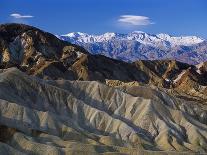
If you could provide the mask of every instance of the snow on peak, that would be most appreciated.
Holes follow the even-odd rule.
[[[97,36],[99,35],[97,35],[95,36],[98,43],[99,42],[108,41],[116,38],[117,36],[117,34],[112,32],[109,32],[105,33],[102,35]]]
[[[162,39],[165,40],[167,38],[171,38],[171,36],[169,34],[161,33],[156,35],[157,37]]]
[[[186,36],[174,37],[167,34],[165,34],[161,33],[161,34],[156,35],[157,37],[165,41],[167,41],[174,45],[183,45],[188,46],[200,43],[204,41],[205,40],[196,36]]]
[[[129,40],[133,40],[146,44],[151,43],[152,40],[154,40],[154,36],[153,36],[141,31],[134,31],[132,32],[127,35],[127,39]]]
[[[137,41],[143,44],[153,46],[155,47],[160,46],[170,47],[183,45],[185,46],[189,46],[200,43],[204,41],[204,39],[194,36],[186,36],[174,37],[170,35],[162,33],[161,34],[153,35],[140,31],[133,31],[133,32],[126,34],[121,34],[112,32],[108,32],[101,35],[91,35],[84,33],[79,32],[75,32],[64,35],[61,36],[64,37],[68,37],[69,40],[73,40],[81,43],[88,43],[105,42],[113,40],[130,40]]]
[[[86,33],[78,32],[71,32],[73,33],[64,34],[66,35],[62,35],[60,36],[70,37],[74,37],[87,36],[87,34]]]
[[[110,32],[106,32],[108,33],[104,33],[103,36],[108,37],[112,37],[116,36],[116,33]]]
[[[93,54],[102,54],[109,57],[113,58],[117,58],[126,61],[130,61],[130,62],[142,59],[147,59],[151,60],[160,59],[175,59],[186,63],[195,64],[202,62],[207,59],[205,52],[206,42],[204,39],[194,36],[184,36],[176,37],[166,34],[162,33],[160,34],[154,35],[140,31],[136,31],[126,34],[109,32],[99,35],[88,34],[79,32],[71,33],[61,36],[55,35],[60,39],[82,46],[86,49]],[[180,46],[188,46],[187,48]],[[202,43],[203,44],[197,44]],[[199,74],[199,68],[198,71]]]

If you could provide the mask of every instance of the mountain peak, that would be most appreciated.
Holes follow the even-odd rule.
[[[146,33],[142,31],[134,31],[127,34],[116,33],[112,32],[108,32],[101,35],[92,35],[84,33],[69,33],[69,35],[65,35],[59,36],[60,39],[71,42],[71,43],[83,46],[84,47],[93,54],[102,54],[106,56],[131,62],[131,61],[147,59],[151,60],[160,59],[173,59],[192,64],[196,64],[207,60],[207,54],[205,50],[206,44],[204,39],[196,36],[182,36],[178,37],[172,36],[168,34],[162,33],[155,35]]]
[[[71,40],[77,41],[83,43],[88,43],[103,42],[112,40],[116,39],[117,40],[130,40],[137,41],[144,44],[149,44],[154,47],[156,47],[158,43],[159,44],[169,44],[173,46],[181,45],[186,46],[188,46],[200,43],[204,41],[205,40],[201,38],[196,36],[182,36],[178,37],[172,36],[168,34],[162,33],[155,35],[146,33],[142,31],[134,31],[132,32],[127,34],[123,34],[119,33],[109,32],[99,35],[92,35],[85,33],[79,32],[75,32],[69,33],[65,35],[61,35],[60,38],[62,37],[67,40],[65,37],[68,37],[70,41]]]
[[[173,37],[171,35],[164,33],[160,33],[156,35],[157,37],[162,38],[168,38]]]
[[[176,37],[166,34],[162,33],[157,35],[155,35],[159,38],[165,41],[167,41],[175,45],[180,45],[189,46],[200,43],[204,41],[205,40],[201,38],[196,36],[182,36]]]
[[[61,36],[71,37],[75,37],[86,36],[88,35],[86,33],[78,32],[71,32],[73,33],[69,33]]]
[[[99,38],[100,42],[101,40],[106,41],[116,38],[117,35],[118,37],[118,34],[113,32],[108,32],[104,33],[105,34],[98,36],[98,35],[95,37]]]
[[[117,33],[111,32],[107,32],[102,35],[107,36],[113,36],[117,35]]]

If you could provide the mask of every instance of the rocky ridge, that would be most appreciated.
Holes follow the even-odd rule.
[[[170,60],[142,61],[137,61],[132,63],[128,63],[98,55],[92,55],[82,48],[67,42],[62,41],[50,34],[33,27],[25,25],[13,24],[0,25],[0,56],[1,60],[0,81],[0,149],[2,153],[7,154],[115,154],[183,154],[206,153],[207,143],[207,83],[206,79],[207,71],[206,63],[202,63],[196,66]]]
[[[79,32],[75,33],[71,33],[64,35],[57,35],[57,37],[63,40],[68,41],[75,44],[80,45],[87,49],[90,53],[95,54],[100,54],[112,58],[128,62],[133,62],[139,60],[159,60],[168,59],[175,60],[190,64],[198,64],[207,61],[207,53],[206,51],[207,43],[205,39],[194,36],[185,36],[177,37],[171,36],[167,34],[160,34],[154,35],[139,31],[135,31],[128,34],[111,33],[107,33],[100,35],[92,35],[84,33]]]

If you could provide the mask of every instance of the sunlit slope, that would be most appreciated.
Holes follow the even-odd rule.
[[[150,153],[150,151],[174,151],[183,152],[187,151],[200,152],[205,152],[207,147],[206,141],[207,137],[207,127],[206,123],[191,115],[192,108],[187,105],[188,101],[183,102],[174,96],[167,93],[163,90],[159,90],[155,88],[140,86],[128,88],[118,88],[110,87],[95,81],[67,81],[63,80],[53,81],[47,81],[41,80],[35,77],[31,77],[14,68],[11,68],[3,71],[0,75],[0,106],[1,142],[1,147],[7,149],[11,152],[15,152],[14,150],[24,153],[49,154],[92,154],[112,152],[123,153]],[[133,89],[132,93],[129,89]]]

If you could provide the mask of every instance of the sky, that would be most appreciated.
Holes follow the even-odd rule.
[[[153,34],[164,33],[176,36],[187,35],[194,35],[207,38],[207,0],[0,0],[0,23],[22,23],[29,24],[54,34],[66,34],[70,32],[83,32],[91,34],[100,34],[108,32],[127,33],[133,31],[142,31]]]

